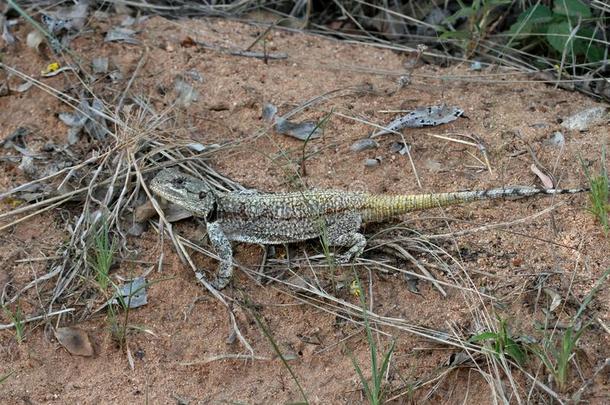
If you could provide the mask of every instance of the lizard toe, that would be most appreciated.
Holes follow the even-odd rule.
[[[211,281],[211,284],[215,289],[220,290],[224,289],[229,283],[230,282],[230,278],[216,277],[215,279]]]
[[[335,256],[335,259],[338,264],[346,264],[352,261],[353,255],[345,254],[341,255],[339,255]]]

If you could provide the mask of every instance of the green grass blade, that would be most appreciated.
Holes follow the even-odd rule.
[[[354,367],[363,387],[366,396],[370,403],[375,403],[373,395],[368,382],[361,370],[355,357],[348,347],[348,353]]]
[[[257,324],[265,336],[269,341],[274,351],[278,356],[290,374],[296,385],[305,403],[308,404],[308,399],[306,394],[298,379],[296,373],[292,369],[285,358],[272,336],[260,317],[254,311],[250,311],[254,318]]]

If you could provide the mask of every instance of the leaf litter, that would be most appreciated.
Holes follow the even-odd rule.
[[[131,309],[137,308],[146,305],[148,302],[146,287],[147,285],[144,277],[138,277],[124,284],[117,289],[116,297],[113,299],[112,303],[116,305],[120,299],[125,305],[125,306]]]
[[[322,129],[319,122],[307,120],[306,121],[298,122],[291,121],[286,118],[277,115],[278,109],[275,105],[268,103],[263,106],[262,116],[264,120],[272,123],[275,129],[278,133],[286,135],[302,141],[306,141],[320,138],[322,133]]]
[[[457,107],[450,107],[443,105],[438,105],[427,107],[420,107],[392,121],[382,129],[375,132],[370,136],[373,137],[397,132],[404,128],[414,128],[431,127],[449,123],[456,120],[464,114],[463,110]]]

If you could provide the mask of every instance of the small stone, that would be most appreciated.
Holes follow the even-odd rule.
[[[557,131],[553,133],[553,134],[549,140],[549,144],[554,145],[552,146],[563,147],[565,144],[565,138],[562,132]]]
[[[377,157],[375,158],[369,158],[365,160],[365,166],[368,167],[375,167],[380,165],[381,161],[381,157]]]
[[[410,149],[409,145],[408,145],[403,142],[393,142],[389,150],[393,153],[398,153],[402,155],[404,155],[408,153]]]
[[[589,129],[589,127],[602,122],[608,119],[607,112],[608,108],[604,106],[590,108],[579,112],[565,119],[562,123],[562,127],[572,130],[585,131]]]
[[[379,144],[374,140],[370,138],[364,138],[355,142],[351,145],[350,150],[354,152],[358,152],[369,149],[373,149],[379,147]]]

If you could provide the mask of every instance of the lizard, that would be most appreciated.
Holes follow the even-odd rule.
[[[196,217],[204,218],[210,243],[220,259],[216,278],[211,283],[217,290],[227,286],[233,275],[233,256],[231,241],[268,245],[291,243],[324,237],[329,246],[348,248],[347,252],[337,257],[337,262],[344,263],[360,256],[366,245],[366,238],[358,231],[364,222],[377,222],[413,211],[483,200],[502,198],[529,197],[539,195],[573,194],[588,191],[588,188],[564,189],[550,189],[519,186],[470,191],[463,191],[423,194],[388,195],[334,190],[310,190],[293,192],[261,193],[253,191],[236,191],[222,192],[214,189],[204,181],[174,168],[168,168],[160,171],[149,184],[154,194],[190,212]]]

